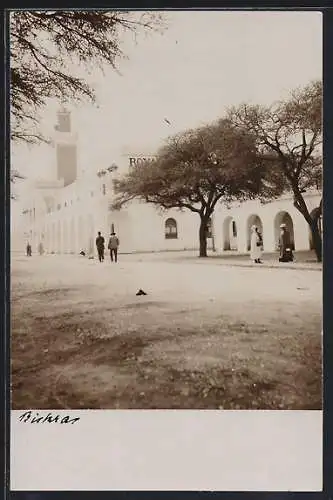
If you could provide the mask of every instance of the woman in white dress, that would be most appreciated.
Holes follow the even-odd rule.
[[[262,238],[257,226],[253,225],[251,228],[251,237],[250,256],[251,260],[255,263],[262,263],[261,259],[262,255]]]

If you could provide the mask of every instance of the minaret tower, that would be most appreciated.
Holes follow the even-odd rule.
[[[77,136],[71,131],[71,113],[65,108],[63,106],[57,114],[57,124],[55,127],[56,166],[57,174],[57,179],[59,180],[63,179],[64,183],[64,187],[74,182],[77,178]]]

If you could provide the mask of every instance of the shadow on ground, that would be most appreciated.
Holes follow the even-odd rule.
[[[153,301],[148,297],[134,299],[130,302],[122,300],[96,303],[90,299],[77,298],[78,291],[74,288],[48,289],[31,293],[23,287],[13,295],[12,330],[12,409],[87,409],[139,408],[149,409],[321,409],[321,397],[321,319],[316,307],[306,303],[296,309],[290,304],[271,304],[271,314],[267,316],[267,303],[256,303],[252,316],[261,320],[253,321],[245,312],[242,318],[238,307],[222,312],[216,304],[194,308],[187,304],[177,304],[166,301]]]

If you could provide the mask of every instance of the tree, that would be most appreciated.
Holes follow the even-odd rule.
[[[218,202],[222,201],[227,204],[235,200],[243,200],[265,195],[272,196],[276,190],[272,183],[264,183],[264,164],[257,155],[254,137],[243,129],[236,129],[228,120],[222,120],[216,124],[185,132],[169,138],[168,143],[157,152],[156,160],[131,169],[124,177],[115,180],[114,185],[116,197],[112,208],[120,209],[123,205],[136,198],[154,204],[167,210],[173,208],[189,210],[200,217],[199,237],[200,245],[200,257],[207,257],[207,230],[210,219]]]
[[[317,210],[311,213],[304,197],[305,193],[312,188],[321,189],[322,173],[322,85],[320,81],[316,81],[301,89],[293,92],[288,100],[274,104],[270,107],[242,105],[240,107],[229,110],[229,118],[235,125],[246,129],[255,135],[258,149],[268,163],[271,162],[271,173],[275,175],[279,173],[284,177],[287,187],[293,194],[295,207],[303,216],[310,227],[315,251],[318,262],[322,261],[322,241],[318,223],[322,213],[322,200]]]
[[[137,13],[125,11],[48,11],[23,10],[10,12],[10,56],[11,138],[16,141],[34,143],[45,139],[38,129],[39,118],[38,114],[52,97],[62,101],[87,99],[95,101],[94,89],[88,84],[85,78],[76,74],[79,67],[86,72],[102,70],[106,64],[117,70],[117,60],[124,56],[121,47],[121,37],[124,32],[131,32],[135,35],[141,31],[151,31],[163,28],[163,16],[155,12],[145,12]]]

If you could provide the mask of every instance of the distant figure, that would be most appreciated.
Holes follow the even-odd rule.
[[[147,293],[140,288],[136,294],[136,296],[147,295]]]
[[[81,256],[85,256],[86,255],[84,251],[82,250],[81,249],[80,254]]]
[[[27,256],[31,256],[32,254],[32,249],[30,244],[28,241],[26,248],[26,252]]]
[[[281,231],[279,239],[279,262],[291,262],[294,260],[290,235],[287,229],[286,224],[281,224],[280,227]]]
[[[251,228],[251,238],[250,255],[252,261],[253,259],[254,263],[262,263],[261,259],[263,242],[262,237],[259,231],[257,226],[253,225]]]
[[[99,261],[102,262],[104,261],[104,256],[105,240],[103,236],[102,237],[101,232],[98,232],[98,235],[96,239],[96,244],[98,255]]]
[[[38,246],[38,249],[39,255],[43,255],[44,253],[44,249],[43,244],[41,241]]]
[[[117,257],[119,244],[119,240],[115,233],[113,232],[112,231],[108,244],[108,248],[110,251],[110,256],[112,263],[114,260],[117,264]]]

